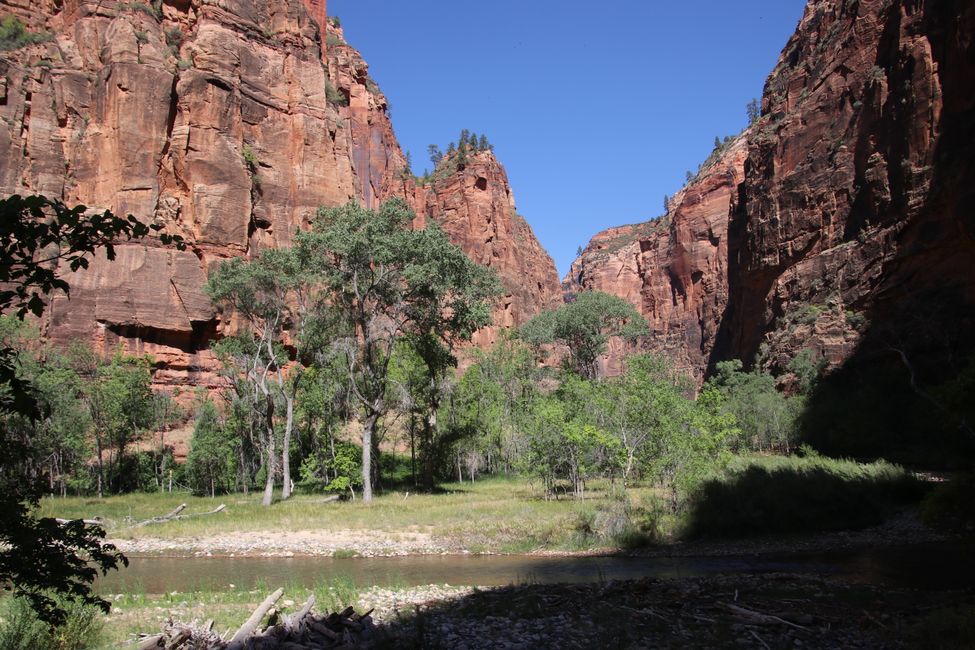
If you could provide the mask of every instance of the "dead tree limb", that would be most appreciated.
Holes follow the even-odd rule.
[[[720,606],[741,617],[759,624],[783,624],[804,631],[808,631],[807,627],[792,622],[774,615],[767,614],[727,603],[719,603]]]
[[[257,608],[246,622],[241,626],[230,640],[228,646],[228,650],[239,650],[244,647],[246,640],[257,628],[265,616],[283,594],[283,588],[279,588],[264,600]]]

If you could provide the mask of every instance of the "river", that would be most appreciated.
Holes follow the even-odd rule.
[[[385,558],[269,557],[133,557],[129,567],[98,580],[97,589],[103,593],[139,592],[158,593],[177,591],[265,588],[288,585],[308,587],[334,578],[346,578],[358,586],[409,586],[431,584],[496,586],[523,582],[546,583],[602,581],[648,577],[667,578],[697,577],[721,574],[749,574],[783,572],[832,576],[849,582],[935,589],[966,588],[975,583],[975,554],[971,542],[950,542],[812,552],[706,557],[554,557],[523,555],[487,556],[414,556]]]

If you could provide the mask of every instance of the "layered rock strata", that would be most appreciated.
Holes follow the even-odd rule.
[[[230,3],[219,0],[165,0],[148,3],[103,2],[94,0],[2,0],[0,13],[15,13],[32,31],[50,33],[51,40],[4,53],[0,59],[0,194],[35,193],[163,224],[168,232],[183,236],[190,246],[182,253],[153,241],[119,245],[117,262],[96,258],[88,270],[70,275],[71,299],[54,297],[43,328],[53,340],[87,339],[107,353],[120,345],[131,353],[151,353],[157,361],[156,386],[214,387],[219,382],[209,344],[227,325],[201,291],[209,270],[223,259],[288,244],[295,229],[305,227],[318,208],[355,200],[371,207],[394,195],[419,203],[423,211],[468,200],[449,196],[466,188],[447,179],[429,202],[415,187],[388,116],[388,104],[359,53],[345,43],[342,30],[326,21],[324,0],[258,0]],[[500,223],[514,217],[509,203],[473,201],[461,217]],[[503,267],[519,257],[522,248],[533,255],[541,251],[528,228],[524,229],[525,244],[513,244],[491,259],[504,277],[517,276]],[[509,281],[514,321],[544,307]],[[483,258],[473,237],[458,240],[472,256]],[[510,192],[502,170],[491,182],[505,186],[487,193]],[[557,288],[554,266],[544,283]],[[458,222],[447,231],[461,233],[465,227]],[[469,223],[471,234],[483,228]]]
[[[573,264],[562,285],[568,294],[583,290],[596,290],[620,296],[632,304],[649,322],[651,334],[637,345],[639,349],[665,355],[682,371],[702,380],[717,339],[728,298],[728,216],[736,203],[738,187],[744,177],[744,161],[747,154],[747,137],[742,135],[725,144],[691,182],[670,200],[667,214],[651,221],[608,229],[596,235]],[[634,349],[612,339],[609,354],[601,361],[603,374],[614,375],[621,371],[623,357]]]
[[[516,211],[515,200],[504,169],[491,151],[468,154],[468,162],[453,169],[448,161],[443,165],[452,168],[450,174],[435,173],[427,185],[417,187],[413,200],[418,217],[416,226],[423,227],[428,220],[435,223],[476,262],[497,271],[505,290],[493,312],[493,326],[483,329],[475,334],[474,343],[480,347],[488,347],[496,341],[501,331],[522,325],[539,312],[557,308],[562,302],[562,295],[554,262],[537,240],[529,224]]]
[[[628,298],[649,319],[654,334],[643,346],[666,353],[700,379],[719,359],[740,358],[785,375],[792,360],[804,353],[809,361],[837,368],[868,343],[876,349],[914,347],[918,357],[949,361],[953,351],[970,350],[975,297],[975,172],[969,150],[975,139],[975,64],[975,7],[961,2],[812,0],[767,81],[760,120],[723,153],[720,160],[677,195],[665,220],[603,231],[593,239],[564,282],[569,290],[600,289]],[[608,370],[617,363],[611,354]]]

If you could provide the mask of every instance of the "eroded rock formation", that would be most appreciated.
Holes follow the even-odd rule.
[[[744,178],[744,161],[747,154],[747,138],[742,135],[725,144],[702,169],[696,178],[671,199],[667,214],[655,220],[606,230],[596,235],[573,264],[563,283],[565,291],[596,290],[620,296],[634,305],[650,324],[651,335],[639,344],[640,349],[666,355],[682,370],[701,380],[716,342],[728,298],[728,216],[737,197],[737,188]],[[623,357],[628,351],[619,340],[612,340],[609,355],[602,361],[602,371],[610,375],[619,374]]]
[[[519,326],[542,311],[556,308],[563,300],[554,263],[546,251],[541,247],[528,223],[516,212],[514,197],[504,169],[490,151],[469,154],[467,163],[451,173],[443,175],[435,174],[428,185],[417,187],[414,202],[420,228],[427,219],[436,222],[475,262],[496,269],[506,291],[493,312],[493,326],[475,333],[474,343],[484,348],[494,343],[501,330]]]
[[[612,229],[596,236],[567,278],[567,288],[598,288],[630,299],[649,319],[655,333],[647,347],[666,352],[700,377],[719,359],[740,358],[780,373],[802,352],[837,368],[859,350],[910,347],[911,356],[950,366],[952,351],[970,350],[975,298],[975,171],[969,150],[975,140],[975,6],[958,1],[813,0],[767,81],[761,118],[709,169],[675,198],[669,222]]]
[[[511,193],[499,164],[484,172],[492,187],[486,192],[465,185],[468,174],[446,179],[431,190],[417,191],[390,123],[386,101],[359,53],[346,44],[341,30],[326,20],[325,0],[159,0],[149,3],[104,2],[92,0],[2,0],[0,13],[15,13],[31,30],[51,33],[51,41],[20,48],[0,56],[0,194],[35,193],[164,224],[167,231],[182,235],[190,246],[182,253],[153,242],[121,245],[114,263],[98,257],[89,270],[70,275],[71,299],[54,297],[44,328],[56,340],[89,339],[106,353],[121,344],[128,352],[153,354],[159,366],[154,378],[159,386],[216,386],[217,378],[209,344],[225,325],[201,290],[209,269],[221,260],[287,244],[296,228],[305,227],[318,208],[357,200],[370,207],[394,195],[416,202],[423,213],[439,219],[473,257],[495,266],[509,282],[508,306],[498,310],[506,325],[538,312],[558,287],[554,268],[527,227],[514,227],[513,203],[494,199]],[[509,280],[526,273],[521,251],[538,257],[540,291],[526,291]],[[500,243],[503,236],[521,237],[518,242]],[[492,198],[474,200],[471,190]],[[483,233],[495,228],[495,243]]]

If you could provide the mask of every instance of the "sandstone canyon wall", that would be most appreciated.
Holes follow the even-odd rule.
[[[390,123],[387,103],[358,52],[345,43],[341,29],[327,22],[324,0],[158,0],[150,4],[75,0],[2,0],[0,13],[15,13],[31,30],[51,32],[54,39],[0,55],[0,194],[35,193],[160,223],[189,242],[183,253],[153,241],[121,245],[115,263],[98,257],[89,270],[70,275],[71,299],[54,297],[44,324],[46,334],[57,340],[87,339],[106,352],[120,344],[131,353],[151,353],[157,361],[156,386],[215,386],[218,381],[209,345],[226,325],[201,291],[210,267],[227,257],[252,255],[267,247],[287,245],[295,229],[306,226],[318,208],[357,200],[370,207],[391,196],[405,197],[424,215],[439,220],[469,255],[500,270],[510,294],[497,311],[503,325],[516,324],[550,305],[559,288],[554,267],[527,227],[517,226],[504,170],[493,160],[474,163],[483,171],[462,173],[428,189],[416,189]],[[519,280],[531,268],[540,289],[525,291]]]
[[[496,341],[500,331],[519,326],[540,312],[557,308],[562,302],[562,295],[554,262],[538,242],[529,224],[516,212],[514,197],[504,169],[489,150],[469,154],[467,163],[452,173],[442,176],[435,173],[428,185],[416,187],[414,200],[420,228],[427,219],[435,223],[476,262],[497,271],[505,290],[493,313],[493,325],[476,333],[473,341],[479,346],[488,347]]]
[[[975,250],[973,239],[972,161],[962,153],[973,144],[973,6],[962,2],[812,0],[767,81],[761,117],[675,198],[665,220],[607,230],[594,238],[563,282],[568,290],[599,289],[627,298],[649,319],[653,334],[643,347],[665,353],[700,379],[720,359],[740,358],[780,373],[802,350],[836,368],[858,350],[867,331],[890,326],[894,312],[931,298],[939,305],[922,308],[928,329],[939,329],[932,311],[971,314],[975,296]],[[608,368],[618,365],[618,356],[610,356]]]
[[[736,202],[738,187],[744,177],[744,161],[747,154],[747,138],[742,135],[725,144],[691,182],[670,200],[667,214],[657,219],[638,224],[608,229],[596,235],[573,264],[562,285],[568,294],[583,290],[596,290],[620,296],[632,304],[648,321],[652,334],[635,347],[667,356],[679,369],[702,381],[719,332],[728,297],[728,216]],[[610,375],[619,374],[625,353],[634,351],[612,339],[609,354],[602,361],[602,371]]]

